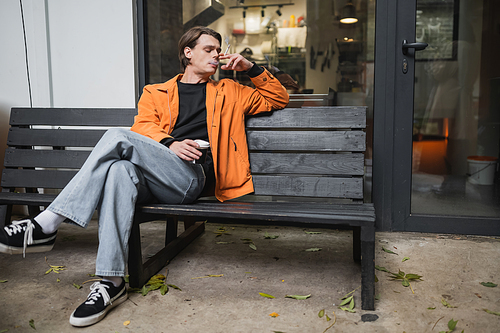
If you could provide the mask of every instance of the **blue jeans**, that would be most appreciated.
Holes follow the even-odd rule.
[[[133,220],[136,203],[158,202],[172,204],[190,203],[197,199],[203,189],[205,178],[202,166],[188,162],[181,159],[167,147],[149,138],[126,129],[110,129],[101,138],[80,170],[61,192],[47,209],[63,216],[82,227],[87,227],[96,208],[99,214],[99,244],[96,262],[96,275],[105,276],[124,276],[128,253],[128,241]]]

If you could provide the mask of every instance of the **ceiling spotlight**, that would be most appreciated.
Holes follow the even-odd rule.
[[[282,6],[278,6],[280,7],[276,10],[276,14],[279,16],[283,15],[282,14],[281,10],[279,10],[283,7]]]

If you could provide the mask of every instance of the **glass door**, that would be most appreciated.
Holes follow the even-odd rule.
[[[394,41],[393,104],[387,110],[385,120],[375,124],[375,147],[380,127],[393,126],[392,138],[378,141],[392,147],[392,151],[378,149],[382,157],[391,157],[391,170],[379,171],[378,175],[384,178],[378,184],[384,188],[382,210],[384,217],[390,219],[390,229],[397,230],[500,235],[500,185],[498,168],[500,140],[500,70],[495,61],[499,51],[500,38],[498,32],[500,4],[495,0],[414,0],[380,4],[386,12],[377,15],[377,29],[381,18],[393,10],[395,33],[388,30],[386,39]],[[375,118],[377,118],[377,99],[380,95],[387,102],[389,93],[375,95]],[[380,39],[380,33],[376,39],[378,48]],[[391,76],[384,81],[387,86]]]

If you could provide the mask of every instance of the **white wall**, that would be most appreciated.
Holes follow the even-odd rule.
[[[29,68],[32,91],[33,107],[135,107],[137,98],[134,15],[135,0],[22,0],[26,30]],[[4,160],[10,110],[14,106],[30,107],[26,69],[22,21],[19,0],[0,0],[0,44],[2,48],[0,55],[0,161]]]

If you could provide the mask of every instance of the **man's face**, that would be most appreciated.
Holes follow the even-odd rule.
[[[219,41],[215,38],[207,34],[203,34],[198,38],[198,42],[195,47],[191,49],[187,47],[184,50],[185,56],[190,60],[190,64],[187,66],[195,73],[199,75],[206,76],[214,75],[218,67],[218,60],[221,49]]]

